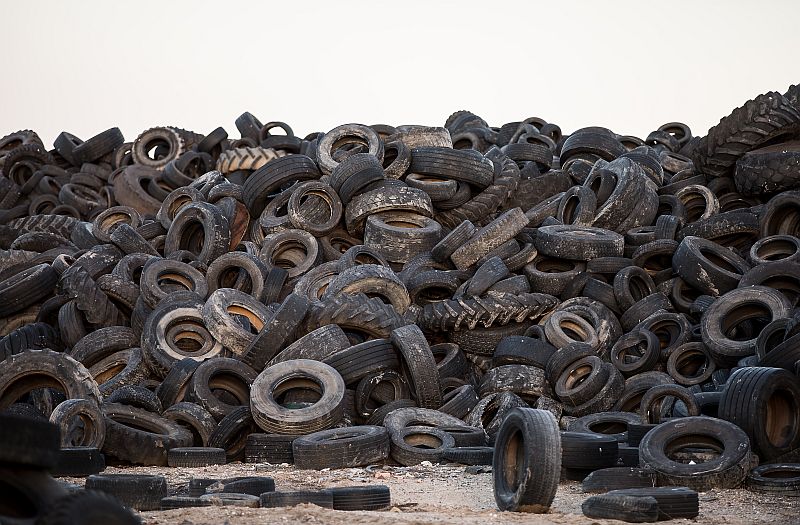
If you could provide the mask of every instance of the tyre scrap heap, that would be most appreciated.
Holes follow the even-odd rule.
[[[500,510],[547,512],[561,479],[583,479],[585,516],[642,522],[698,515],[698,491],[745,486],[760,492],[800,493],[800,87],[792,86],[787,93],[769,92],[747,102],[699,138],[684,123],[667,123],[643,139],[592,126],[565,135],[558,126],[535,117],[494,127],[469,111],[457,111],[440,127],[347,124],[299,138],[285,122],[262,123],[249,112],[235,120],[241,138],[231,138],[222,127],[204,135],[171,126],[149,128],[129,143],[115,127],[84,141],[63,131],[49,151],[34,131],[19,131],[0,138],[0,479],[20,489],[31,519],[44,516],[51,523],[136,523],[136,517],[116,501],[138,510],[216,505],[273,507],[308,502],[335,509],[386,509],[390,504],[389,488],[380,485],[313,491],[279,491],[270,477],[218,480],[197,478],[175,496],[161,476],[103,475],[105,463],[193,467],[231,462],[292,463],[303,469],[445,462],[493,466],[495,500]],[[50,476],[87,476],[86,489],[70,493]]]

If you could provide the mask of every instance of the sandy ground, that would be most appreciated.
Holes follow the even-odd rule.
[[[310,505],[279,509],[250,509],[231,507],[213,507],[142,512],[143,523],[147,525],[241,524],[250,525],[266,523],[351,525],[356,524],[492,524],[496,523],[555,524],[620,524],[615,520],[596,520],[583,517],[580,510],[581,502],[589,495],[582,493],[578,482],[562,482],[549,514],[539,515],[498,512],[494,502],[491,473],[470,474],[463,466],[445,465],[406,467],[377,467],[328,471],[298,470],[289,466],[235,463],[230,465],[199,468],[137,467],[127,468],[107,468],[106,473],[164,474],[168,479],[170,494],[180,493],[191,477],[221,478],[250,475],[262,475],[274,477],[277,490],[373,484],[384,484],[390,486],[393,506],[388,510],[379,512],[348,512],[325,509]],[[800,498],[766,496],[743,490],[720,490],[700,494],[700,516],[695,520],[675,520],[670,523],[747,524],[800,524]],[[77,478],[62,478],[66,481],[82,484],[84,480]]]

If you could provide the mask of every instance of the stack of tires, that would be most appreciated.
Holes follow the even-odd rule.
[[[235,120],[241,138],[233,139],[220,127],[206,136],[171,126],[151,128],[128,143],[116,127],[84,141],[64,131],[49,152],[34,131],[15,132],[0,140],[0,409],[48,419],[62,428],[61,447],[98,449],[109,459],[147,465],[207,465],[225,461],[296,462],[310,468],[363,465],[391,458],[402,464],[445,460],[484,465],[504,451],[531,426],[521,419],[507,436],[502,427],[511,415],[533,410],[552,432],[545,440],[559,458],[548,470],[575,479],[603,467],[652,468],[658,482],[700,489],[741,485],[751,465],[751,452],[765,461],[791,461],[800,445],[797,304],[800,293],[800,197],[797,170],[800,111],[794,86],[786,95],[770,92],[745,103],[699,139],[682,123],[667,123],[643,139],[589,126],[566,136],[558,126],[535,117],[494,128],[469,111],[455,112],[442,127],[349,124],[300,138],[283,122],[262,123],[249,112]],[[711,451],[718,455],[713,468],[696,467]]]

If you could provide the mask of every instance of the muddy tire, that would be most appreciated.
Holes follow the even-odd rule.
[[[499,509],[504,511],[541,513],[547,512],[555,496],[559,481],[561,466],[561,444],[557,421],[548,411],[520,408],[510,412],[504,421],[497,436],[493,462],[494,494]]]

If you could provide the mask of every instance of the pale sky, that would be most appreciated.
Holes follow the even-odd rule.
[[[451,112],[467,108],[496,126],[535,115],[557,124],[567,133],[583,126],[599,125],[643,138],[666,121],[684,121],[698,136],[744,101],[768,90],[784,91],[792,83],[799,83],[800,1],[551,1],[320,1],[242,2],[170,0],[105,1],[2,1],[1,8],[0,136],[22,128],[36,129],[50,148],[57,133],[65,129],[85,139],[111,126],[119,126],[129,141],[149,126],[172,125],[206,133],[220,125],[238,138],[234,119],[247,109],[265,122],[278,119],[289,123],[300,136],[348,122],[442,125]]]

